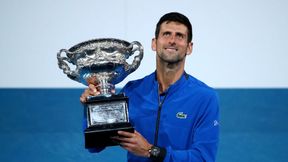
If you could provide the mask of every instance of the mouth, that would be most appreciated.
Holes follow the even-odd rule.
[[[178,48],[174,47],[166,47],[165,50],[170,51],[178,51]]]

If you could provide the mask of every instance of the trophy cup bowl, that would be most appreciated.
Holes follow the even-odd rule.
[[[119,83],[138,68],[143,57],[143,47],[139,42],[135,41],[130,43],[123,40],[112,38],[105,38],[101,39],[95,39],[82,42],[72,47],[68,50],[62,49],[57,53],[58,65],[69,78],[85,85],[94,84],[101,95],[87,98],[87,101],[84,105],[85,110],[86,126],[87,127],[84,132],[85,136],[85,147],[88,148],[117,145],[117,142],[113,141],[110,137],[117,136],[117,131],[121,130],[126,131],[133,132],[134,129],[129,121],[128,106],[128,98],[123,94],[115,94],[115,84]],[[134,54],[134,58],[131,64],[127,63],[128,58]],[[71,65],[74,66],[74,70],[71,70]],[[61,55],[66,54],[66,57]]]

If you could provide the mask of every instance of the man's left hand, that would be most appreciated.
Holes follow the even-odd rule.
[[[117,140],[119,143],[121,147],[134,154],[138,156],[146,157],[150,157],[149,151],[148,151],[152,146],[140,133],[135,130],[134,133],[127,132],[123,131],[118,131],[118,135],[120,135],[116,137],[112,137],[113,140]]]

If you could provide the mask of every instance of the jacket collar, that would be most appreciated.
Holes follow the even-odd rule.
[[[182,75],[176,82],[171,85],[161,94],[159,95],[164,95],[169,92],[169,94],[173,93],[179,89],[181,89],[181,88],[189,78],[189,75],[184,71]],[[153,74],[154,80],[153,85],[154,83],[153,87],[156,88],[157,88],[157,94],[159,91],[159,86],[158,88],[159,84],[157,79],[156,70]]]

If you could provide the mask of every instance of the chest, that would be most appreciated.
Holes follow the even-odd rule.
[[[153,132],[153,127],[154,129],[156,121],[158,114],[160,117],[160,123],[162,127],[169,128],[179,127],[188,128],[192,128],[198,120],[201,115],[201,101],[196,99],[192,96],[181,96],[171,95],[166,97],[164,101],[160,99],[160,102],[157,96],[153,97],[140,95],[141,96],[137,96],[129,97],[129,117],[131,122],[139,129],[144,130],[148,132]],[[161,107],[160,105],[161,102],[163,102]]]

